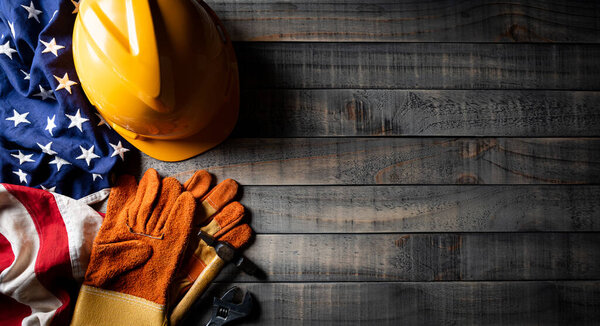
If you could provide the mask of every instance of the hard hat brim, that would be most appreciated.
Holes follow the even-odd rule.
[[[147,155],[156,159],[163,161],[173,162],[185,160],[200,154],[209,150],[221,143],[228,137],[235,127],[239,113],[239,87],[232,87],[232,93],[229,98],[207,126],[199,132],[186,138],[165,140],[142,137],[135,139],[129,138],[128,135],[115,130],[120,134],[131,144]],[[238,84],[236,73],[235,83]]]

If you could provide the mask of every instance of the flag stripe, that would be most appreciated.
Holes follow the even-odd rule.
[[[23,325],[47,325],[52,317],[56,309],[61,306],[61,302],[43,286],[35,275],[35,264],[40,245],[36,228],[30,215],[22,203],[7,190],[8,185],[0,184],[0,202],[2,206],[0,213],[0,233],[10,242],[13,253],[15,257],[11,265],[2,271],[0,275],[0,293],[10,297],[19,302],[30,307],[31,315],[24,318]]]
[[[31,315],[31,311],[30,307],[17,301],[10,297],[0,293],[0,324],[4,326],[22,326],[22,320]]]
[[[15,256],[12,250],[10,243],[6,238],[6,237],[1,234],[0,235],[0,274],[13,263]]]
[[[72,275],[67,231],[54,197],[48,192],[26,187],[10,185],[6,185],[7,190],[24,205],[33,220],[38,233],[40,246],[35,265],[35,273],[41,284],[63,303],[56,311],[52,321],[52,325],[63,325],[67,323],[70,316],[70,311],[65,311],[70,305],[70,294],[75,297],[78,287]]]
[[[26,305],[20,303],[10,297],[0,293],[0,324],[8,326],[21,325],[21,320],[31,314],[31,309]],[[12,250],[10,242],[0,233],[0,274],[14,262],[15,256]]]
[[[68,245],[72,271],[72,275],[77,282],[82,282],[88,263],[93,240],[100,227],[102,220],[99,214],[87,205],[83,204],[81,199],[77,201],[62,195],[53,193],[56,204],[66,228],[68,240]]]

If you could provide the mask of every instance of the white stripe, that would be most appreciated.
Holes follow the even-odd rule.
[[[31,308],[32,314],[23,320],[21,324],[27,326],[48,325],[57,309],[63,304],[40,283],[35,274],[35,269],[36,258],[40,248],[39,237],[34,222],[24,206],[6,190],[4,186],[0,184],[0,232],[9,242],[15,257],[13,263],[0,274],[0,292]]]
[[[102,201],[108,197],[110,193],[111,188],[105,188],[93,193],[88,195],[77,200],[85,204],[90,205],[98,203]]]
[[[93,241],[99,229],[102,222],[101,216],[89,206],[79,201],[56,193],[52,193],[55,199],[66,228],[68,236],[69,252],[73,274],[76,281],[81,282],[85,274],[89,260]]]

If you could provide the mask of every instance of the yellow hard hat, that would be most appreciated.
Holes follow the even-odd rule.
[[[230,134],[237,120],[239,103],[239,85],[237,64],[232,44],[216,14],[203,1],[189,0],[82,0],[74,27],[73,38],[73,52],[75,67],[82,87],[88,98],[111,127],[141,151],[157,159],[167,161],[177,161],[189,158],[216,146]]]

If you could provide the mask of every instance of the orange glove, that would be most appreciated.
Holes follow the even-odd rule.
[[[198,171],[192,178],[185,183],[185,187],[194,189],[194,197],[201,198],[201,205],[197,206],[196,221],[201,230],[221,241],[227,242],[238,250],[249,242],[252,234],[252,230],[246,223],[240,224],[244,216],[244,208],[238,201],[232,201],[237,194],[238,184],[232,179],[225,180],[211,190],[208,194],[204,194],[208,189],[197,185],[210,184],[212,177],[205,171]],[[174,308],[170,318],[170,324],[175,325],[180,321],[191,306],[202,294],[226,263],[216,254],[215,249],[199,238],[193,236],[188,260],[183,264],[183,270],[179,272],[173,288],[175,293],[174,297],[183,297]]]
[[[144,175],[138,187],[132,176],[124,176],[119,179],[117,186],[111,190],[105,219],[95,239],[86,276],[76,304],[72,325],[164,325],[168,323],[167,304],[168,290],[173,282],[175,272],[183,257],[186,246],[192,234],[195,208],[194,187],[203,187],[200,183],[190,186],[189,191],[184,191],[180,183],[174,178],[166,178],[161,181],[156,171],[150,168]]]

